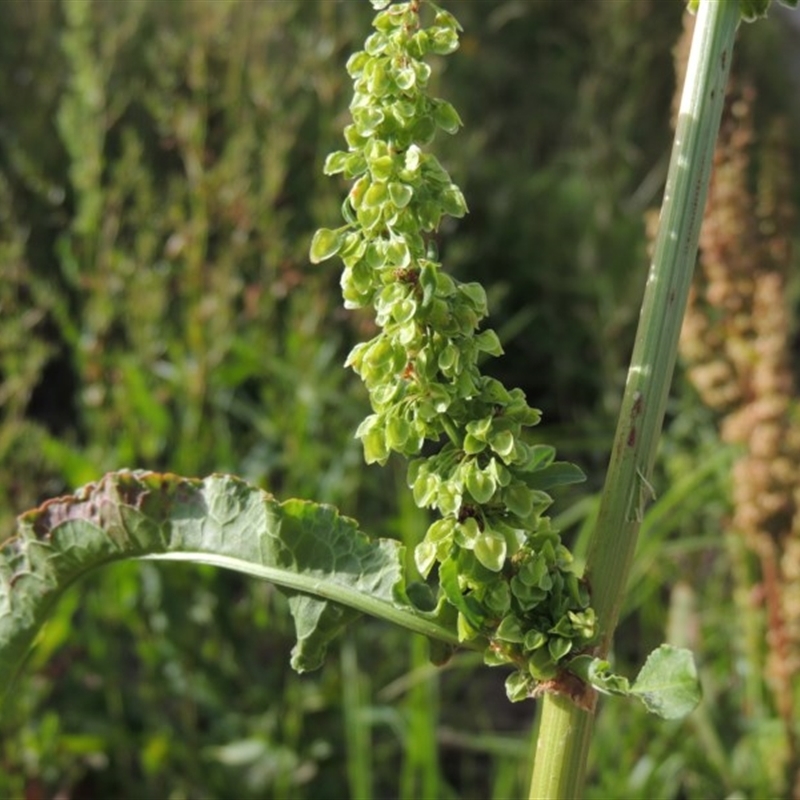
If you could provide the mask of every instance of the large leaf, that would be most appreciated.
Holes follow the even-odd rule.
[[[0,697],[8,689],[38,631],[58,598],[71,584],[87,572],[106,563],[133,558],[184,560],[229,568],[274,582],[288,595],[298,637],[292,656],[292,666],[302,671],[320,666],[328,643],[344,625],[363,612],[389,620],[430,637],[456,645],[457,634],[431,614],[417,610],[407,600],[403,578],[403,547],[393,540],[371,540],[332,507],[296,500],[280,503],[269,494],[234,477],[219,475],[200,480],[146,472],[117,472],[81,489],[74,495],[51,500],[20,517],[17,535],[0,546]]]

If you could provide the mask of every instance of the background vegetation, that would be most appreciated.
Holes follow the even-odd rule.
[[[6,0],[0,38],[0,457],[0,537],[12,534],[14,514],[123,465],[198,475],[220,470],[238,474],[278,494],[333,502],[373,533],[416,541],[426,526],[405,494],[403,466],[365,469],[352,433],[367,409],[362,386],[341,364],[352,343],[370,332],[369,319],[342,312],[336,270],[308,265],[307,248],[313,229],[337,219],[342,187],[320,175],[325,154],[339,145],[350,89],[342,63],[366,35],[372,8],[357,0],[171,0]],[[112,567],[74,587],[48,627],[0,729],[0,798],[520,797],[536,704],[507,705],[500,675],[481,670],[473,655],[456,656],[443,671],[428,666],[426,644],[368,620],[346,637],[320,674],[298,677],[287,669],[292,629],[283,602],[268,586],[225,573],[147,563]],[[541,435],[588,471],[588,484],[559,499],[554,512],[582,549],[603,475],[647,265],[646,211],[659,203],[670,143],[673,49],[682,31],[682,4],[676,0],[484,0],[454,5],[465,30],[462,49],[437,79],[466,122],[465,132],[437,151],[468,199],[472,214],[440,233],[444,260],[459,276],[484,281],[507,356],[496,367],[546,413]],[[706,703],[684,723],[652,721],[629,706],[612,702],[601,708],[589,797],[756,797],[789,795],[798,770],[797,689],[775,681],[800,655],[800,636],[770,623],[763,600],[790,572],[765,577],[763,554],[740,529],[729,474],[750,444],[718,433],[722,410],[709,403],[691,371],[678,379],[654,502],[648,515],[615,657],[624,672],[665,637],[696,650],[706,686]],[[790,176],[798,114],[779,60],[791,47],[785,22],[744,29],[737,68],[753,122],[736,192],[762,196],[756,166],[778,152]],[[761,213],[744,251],[782,237],[780,302],[796,306],[789,250],[798,186],[786,184],[777,211]],[[782,386],[792,387],[796,327],[789,313],[782,328]],[[788,523],[773,536],[778,564],[798,535]],[[786,595],[782,619],[791,621],[792,598]],[[789,399],[780,412],[790,421],[796,409]]]

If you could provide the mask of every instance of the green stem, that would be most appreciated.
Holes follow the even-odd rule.
[[[541,800],[545,798],[579,798],[582,794],[593,720],[592,714],[577,708],[570,699],[560,695],[548,694],[543,699],[539,732],[534,745],[534,766],[529,796],[530,800]]]
[[[650,479],[676,359],[679,335],[691,282],[734,41],[740,15],[738,0],[700,0],[653,258],[645,290],[641,314],[596,527],[591,541],[586,568],[601,634],[596,654],[603,656],[608,652],[620,610],[645,506],[653,494]],[[546,741],[537,747],[530,798],[567,798],[581,796],[593,716],[560,697],[544,696],[540,737]]]
[[[653,260],[647,282],[639,324],[596,527],[587,559],[587,571],[592,587],[592,600],[603,632],[599,655],[607,654],[618,616],[645,506],[652,495],[650,479],[676,359],[679,337],[695,264],[701,223],[705,206],[716,138],[719,130],[732,49],[739,17],[739,0],[701,0],[687,70]]]
[[[198,564],[206,564],[254,576],[279,586],[340,604],[365,614],[390,622],[415,633],[459,647],[477,649],[485,648],[485,642],[477,639],[467,642],[460,642],[455,632],[435,619],[413,610],[409,607],[391,603],[362,591],[324,579],[316,580],[300,573],[249,562],[243,559],[215,553],[188,551],[171,551],[137,556],[143,560],[182,561]]]

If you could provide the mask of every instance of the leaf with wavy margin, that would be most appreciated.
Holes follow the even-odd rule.
[[[288,596],[299,640],[292,653],[292,665],[301,672],[321,665],[327,645],[343,626],[363,612],[391,621],[434,639],[457,645],[456,631],[432,614],[415,609],[407,599],[403,574],[403,547],[395,540],[371,539],[359,531],[354,521],[340,515],[333,507],[299,500],[280,502],[265,492],[231,476],[216,475],[203,479],[189,479],[170,474],[125,471],[110,474],[68,496],[51,500],[19,517],[17,535],[0,545],[0,697],[7,692],[41,626],[64,591],[84,574],[105,564],[126,559],[181,560],[229,568],[271,581]]]

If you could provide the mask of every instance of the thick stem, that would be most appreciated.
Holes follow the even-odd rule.
[[[581,796],[594,719],[592,713],[577,708],[568,697],[550,694],[543,699],[539,732],[534,745],[534,766],[529,795],[529,800],[539,800],[543,798],[576,799]]]
[[[695,263],[715,144],[720,123],[735,34],[740,17],[738,0],[700,0],[653,258],[645,290],[640,319],[598,517],[587,560],[586,571],[601,632],[596,654],[603,656],[608,652],[619,614],[645,506],[653,494],[650,478],[676,358],[679,335]],[[534,767],[530,798],[569,798],[581,795],[593,717],[562,698],[547,696],[543,699],[542,722]]]
[[[607,653],[618,616],[645,506],[653,494],[650,477],[676,359],[679,337],[696,258],[700,228],[705,205],[716,138],[718,134],[739,12],[738,0],[701,0],[686,75],[653,260],[646,285],[641,314],[595,532],[590,547],[586,569],[592,588],[592,599],[602,631],[599,655]]]

